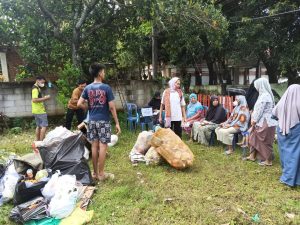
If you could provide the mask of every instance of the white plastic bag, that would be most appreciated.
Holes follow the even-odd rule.
[[[70,193],[65,193],[64,195],[60,194],[61,195],[55,195],[52,199],[49,205],[49,210],[50,216],[55,218],[60,219],[64,218],[68,216],[72,213],[76,206],[76,204],[78,193],[77,189],[74,190],[69,192]]]
[[[83,157],[87,160],[89,159],[89,156],[90,152],[86,146],[83,148],[85,149]]]
[[[45,186],[42,191],[42,195],[47,199],[49,200],[54,196],[59,183],[58,184],[59,179],[60,171],[58,171],[54,174],[53,174],[51,178]]]
[[[4,188],[2,193],[1,204],[10,200],[13,199],[14,195],[15,188],[19,178],[20,178],[20,175],[16,172],[13,162],[7,169],[3,178],[3,180]]]
[[[113,134],[112,136],[111,134],[111,141],[112,142],[108,143],[108,147],[113,147],[115,144],[116,146],[116,144],[118,141],[118,136]]]
[[[72,175],[64,175],[58,178],[58,184],[56,188],[54,197],[51,200],[49,206],[49,212],[51,217],[54,217],[58,219],[64,218],[68,216],[72,213],[75,208],[79,193],[78,188],[78,182],[76,182],[76,176]]]

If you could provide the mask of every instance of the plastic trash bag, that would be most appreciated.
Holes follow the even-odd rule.
[[[151,145],[155,147],[157,152],[172,166],[177,169],[183,169],[192,166],[194,158],[193,154],[189,148],[171,129],[167,129],[161,128],[155,132],[151,140]]]
[[[43,146],[38,147],[41,157],[44,163],[46,169],[50,168],[53,171],[59,170],[62,174],[66,174],[75,175],[77,180],[81,182],[82,184],[89,185],[93,182],[92,179],[89,166],[84,156],[85,149],[84,146],[84,141],[82,137],[82,133],[76,134],[70,132],[74,135],[69,136],[54,143],[47,143]]]
[[[93,210],[89,211],[82,210],[81,208],[77,207],[72,213],[69,217],[62,219],[60,225],[71,225],[69,224],[75,225],[79,225],[86,224],[91,221],[91,220],[93,216],[94,212]]]
[[[147,165],[158,165],[160,162],[161,164],[162,158],[158,153],[155,148],[156,147],[151,147],[147,152],[145,156],[145,160]]]
[[[108,143],[108,147],[112,147],[116,145],[118,141],[118,136],[114,134],[112,135],[111,136],[111,141],[112,142]]]
[[[18,182],[15,187],[14,200],[13,199],[14,205],[18,205],[22,203],[26,202],[32,199],[37,197],[42,196],[41,189],[46,185],[48,181],[41,181],[36,183],[32,183],[32,185],[28,187],[27,185],[26,187],[26,181],[22,181],[23,179],[22,177]]]
[[[58,127],[57,127],[53,130],[47,133],[46,137],[45,138],[42,142],[44,142],[40,144],[45,144],[61,140],[61,139],[65,139],[73,135],[74,135],[74,133],[64,127],[60,126]]]
[[[15,188],[17,184],[20,177],[20,176],[16,171],[13,163],[7,167],[4,177],[1,180],[2,192],[2,196],[0,200],[0,205],[11,200],[14,196]]]
[[[51,218],[50,216],[50,218],[46,218],[38,220],[31,220],[25,223],[25,225],[59,225],[61,221],[60,219]]]
[[[145,160],[144,156],[150,147],[151,147],[150,142],[153,132],[149,131],[142,131],[138,136],[137,140],[129,155],[129,157],[132,163],[141,162],[145,162]]]
[[[58,180],[60,173],[58,170],[56,173],[52,175],[52,176],[41,192],[44,197],[49,200],[55,195],[55,192],[58,185]]]
[[[25,203],[18,205],[11,210],[9,218],[13,220],[20,223],[24,223],[27,221],[34,219],[41,219],[47,217],[47,212],[46,214],[47,208],[47,201],[42,197],[37,197]]]
[[[76,185],[76,176],[65,175],[60,177],[59,178],[54,197],[51,200],[49,206],[49,210],[50,216],[59,219],[64,218],[68,216],[72,213],[76,206],[76,202],[78,198],[79,193],[79,189]]]

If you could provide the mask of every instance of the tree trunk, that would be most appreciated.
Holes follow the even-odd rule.
[[[269,83],[278,83],[278,76],[279,72],[278,69],[278,65],[273,63],[269,63],[268,62],[264,63],[264,64],[267,70],[267,72],[269,79]]]
[[[256,76],[255,74],[256,79],[258,79],[260,75],[260,60],[259,58],[256,64]]]
[[[205,59],[206,61],[209,72],[209,83],[210,85],[214,85],[217,84],[217,75],[215,71],[214,70],[214,62],[208,57]]]
[[[152,28],[152,67],[153,77],[154,79],[157,75],[158,67],[158,55],[157,50],[158,50],[157,46],[157,42],[156,29],[154,25]]]
[[[260,57],[265,66],[267,70],[267,73],[269,77],[269,82],[272,83],[278,83],[279,71],[279,61],[275,55],[272,55],[273,50],[272,52],[271,50],[271,56],[269,56],[261,55]]]
[[[73,30],[72,47],[72,61],[73,65],[81,70],[82,70],[81,59],[80,52],[79,54],[80,44],[80,31],[75,29]]]

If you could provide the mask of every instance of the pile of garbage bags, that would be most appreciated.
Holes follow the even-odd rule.
[[[193,154],[189,148],[171,129],[159,128],[155,132],[149,131],[144,131],[139,134],[136,142],[134,146],[129,155],[129,157],[132,163],[135,164],[139,162],[144,162],[147,164],[152,164],[156,165],[165,160],[173,167],[177,169],[183,169],[192,166],[194,158]]]
[[[86,151],[84,138],[82,138],[82,133],[74,133],[62,127],[58,127],[49,133],[42,142],[36,142],[34,146],[38,149],[38,153],[32,153],[19,157],[14,155],[7,158],[6,162],[0,162],[0,206],[5,203],[12,200],[15,206],[10,213],[10,219],[22,224],[42,224],[46,221],[51,220],[51,224],[69,224],[63,221],[77,221],[71,224],[82,224],[91,220],[94,211],[86,211],[86,204],[84,209],[76,206],[76,204],[82,197],[87,186],[92,185],[92,179],[89,167],[87,161],[84,157]]]

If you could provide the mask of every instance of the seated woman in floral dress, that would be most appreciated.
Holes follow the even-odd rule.
[[[198,101],[197,100],[197,95],[193,93],[189,96],[189,98],[190,102],[188,106],[186,111],[187,119],[185,124],[183,124],[183,129],[188,135],[189,133],[190,135],[193,124],[195,121],[199,121],[204,118],[204,108],[200,102]]]

